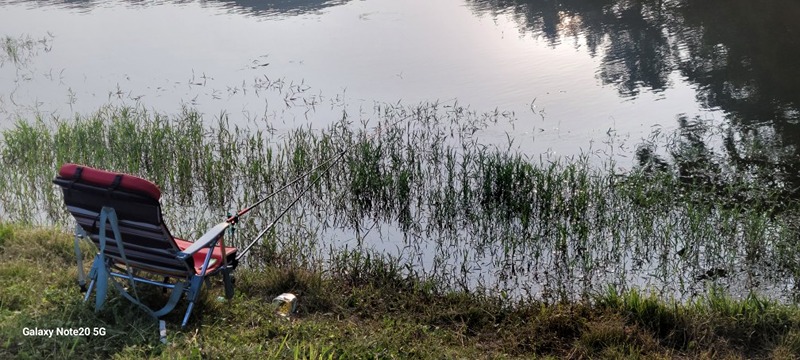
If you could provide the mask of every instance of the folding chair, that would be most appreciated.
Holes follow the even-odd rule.
[[[93,289],[96,294],[95,311],[102,309],[106,296],[109,281],[126,298],[144,309],[152,316],[159,318],[172,311],[184,293],[190,301],[181,325],[185,327],[205,281],[211,276],[221,274],[227,299],[233,298],[233,285],[230,273],[237,267],[236,253],[237,249],[225,246],[222,239],[224,233],[232,224],[228,222],[223,222],[215,226],[193,243],[172,236],[163,221],[159,199],[161,194],[159,188],[151,182],[132,175],[111,172],[68,163],[61,167],[54,183],[62,188],[66,207],[76,220],[75,249],[78,261],[79,283],[86,292],[84,301],[88,301]],[[172,291],[165,306],[158,310],[152,310],[140,301],[136,288],[136,282],[158,286]],[[90,282],[86,289],[79,243],[80,238],[89,238],[98,248],[89,276]],[[129,285],[126,290],[115,278],[128,280]]]

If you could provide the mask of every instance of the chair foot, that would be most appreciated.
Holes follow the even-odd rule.
[[[185,328],[188,322],[188,320],[190,316],[194,306],[194,302],[192,300],[189,304],[183,320],[181,326],[182,329]]]
[[[84,296],[84,302],[88,301],[95,284],[95,280],[91,280],[87,289]]]

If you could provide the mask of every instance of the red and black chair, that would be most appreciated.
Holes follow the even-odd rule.
[[[205,281],[211,276],[222,275],[226,297],[230,299],[234,295],[231,273],[237,266],[236,249],[224,246],[223,235],[232,224],[228,222],[223,222],[215,226],[194,242],[184,240],[173,237],[163,220],[160,203],[161,190],[151,182],[133,175],[111,172],[73,164],[64,164],[53,182],[62,188],[66,207],[76,220],[75,246],[79,270],[79,280],[86,293],[84,301],[88,300],[93,289],[96,294],[96,310],[102,309],[106,296],[109,281],[122,295],[141,307],[157,319],[172,311],[185,292],[189,303],[181,325],[185,327]],[[136,290],[136,283],[143,283],[173,290],[166,305],[157,311],[141,303]],[[79,242],[80,238],[88,238],[97,246],[98,252],[94,260],[89,276],[90,283],[86,290]],[[126,289],[116,279],[126,279],[130,285]]]

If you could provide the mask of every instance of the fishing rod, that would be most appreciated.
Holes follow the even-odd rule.
[[[344,154],[351,148],[358,144],[358,142],[354,142],[341,151],[339,154],[328,159],[311,169],[305,172],[286,184],[249,206],[241,210],[234,215],[229,216],[225,221],[233,225],[238,222],[239,217],[244,215],[265,202],[280,192],[297,183],[320,168],[333,161],[337,161],[342,158]],[[407,115],[390,125],[393,127],[412,116],[413,115]],[[367,138],[370,138],[378,134],[380,131],[376,131]],[[332,166],[330,166],[324,171],[327,171]],[[380,130],[379,126],[376,130]]]
[[[266,196],[255,203],[241,210],[234,215],[231,216],[225,221],[233,225],[238,222],[238,218],[246,214],[271,198],[280,192],[299,182],[318,169],[335,159],[340,159],[349,147],[336,156],[328,159],[322,163],[307,171],[297,177]]]
[[[303,195],[311,189],[331,167],[343,157],[347,149],[345,149],[339,153],[335,160],[328,164],[327,168],[319,174],[312,180],[311,184],[302,190],[300,194],[265,228],[260,232],[257,235],[236,257],[237,261],[243,257],[250,249],[254,245],[271,229],[275,226],[280,219],[301,199]]]
[[[336,156],[330,158],[308,171],[299,176],[252,205],[241,210],[235,215],[229,217],[226,221],[232,225],[238,222],[239,217],[249,212],[283,190],[298,182],[321,167],[326,166],[324,170],[320,172],[302,192],[265,228],[237,255],[236,260],[241,259],[250,249],[261,238],[271,229],[277,224],[278,220],[290,210],[302,197],[307,192],[321,179],[322,175],[328,172],[338,161],[342,159],[349,149],[358,144],[357,141],[341,150]],[[393,127],[413,115],[407,115],[390,125]],[[378,127],[375,132],[368,137],[369,138],[379,134],[380,127]]]

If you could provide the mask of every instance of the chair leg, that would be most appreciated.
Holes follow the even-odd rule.
[[[78,277],[78,283],[82,292],[84,292],[87,290],[86,283],[86,277],[83,266],[83,258],[82,253],[80,247],[80,241],[83,237],[84,232],[80,226],[76,224],[74,243],[74,248],[76,256]]]
[[[91,294],[95,284],[95,280],[93,279],[92,279],[89,284],[84,296],[84,302],[88,301],[89,298]]]
[[[234,295],[234,291],[232,278],[230,273],[232,273],[230,269],[225,268],[221,270],[222,274],[224,287],[225,291],[225,297],[228,299],[232,299]]]
[[[182,328],[185,328],[195,304],[199,296],[203,284],[204,278],[200,276],[195,276],[191,279],[187,296],[189,303],[188,307],[181,325]]]
[[[188,322],[188,320],[190,316],[194,306],[194,301],[190,301],[186,312],[181,325],[181,328],[185,328]]]

